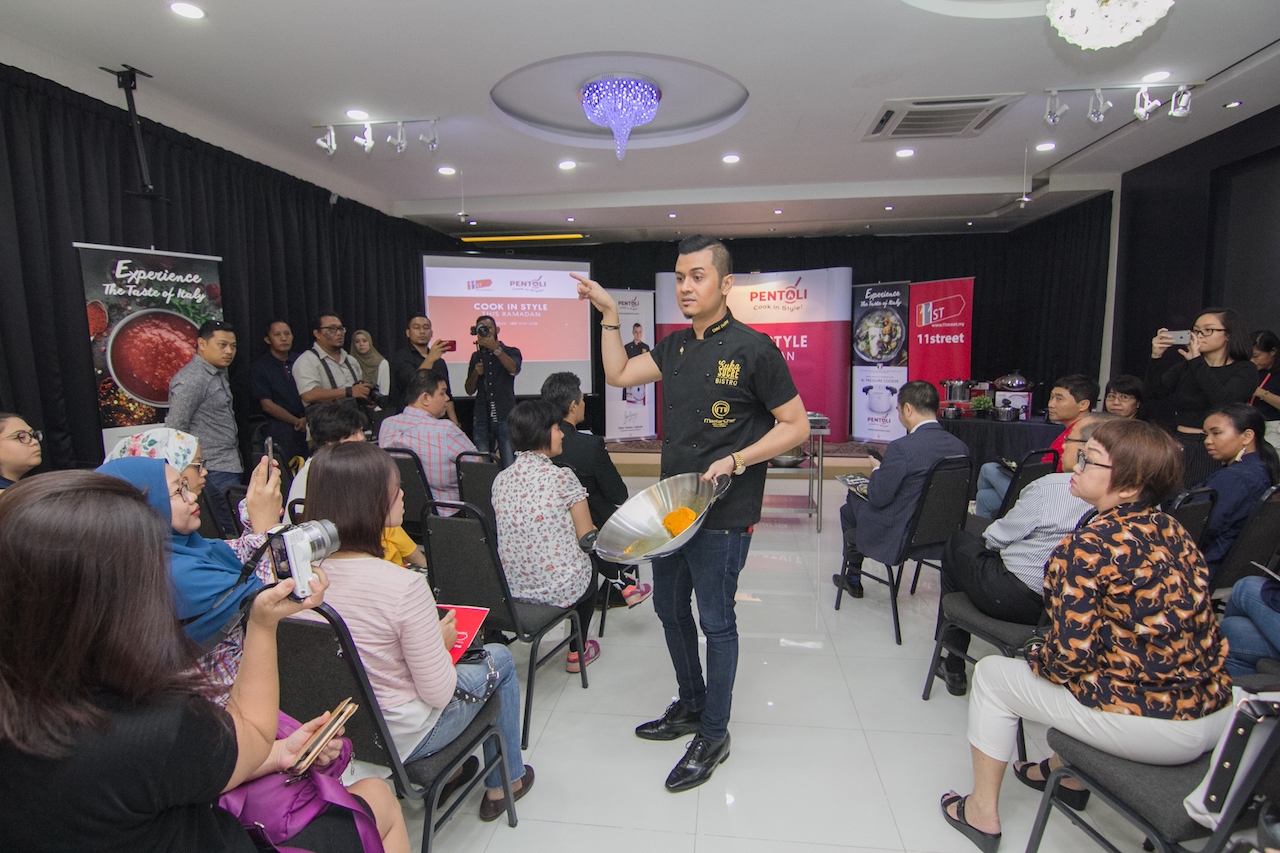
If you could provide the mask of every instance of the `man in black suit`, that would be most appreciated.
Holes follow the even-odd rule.
[[[579,432],[577,426],[585,418],[585,402],[578,375],[570,372],[557,372],[547,377],[541,388],[541,397],[561,412],[562,452],[552,460],[557,465],[571,469],[588,492],[587,502],[593,524],[599,529],[619,506],[628,499],[628,490],[606,449],[602,438]],[[616,583],[626,605],[633,607],[649,596],[651,588],[648,584],[640,585],[628,578]],[[620,581],[619,566],[604,567],[592,553],[592,560],[597,569],[612,581]]]
[[[940,395],[931,383],[917,380],[908,382],[898,391],[898,417],[909,433],[888,445],[882,462],[874,466],[865,500],[851,491],[839,513],[849,560],[847,572],[831,576],[833,584],[855,599],[863,597],[861,566],[866,556],[887,564],[893,561],[902,548],[913,509],[921,493],[927,473],[934,463],[947,456],[968,455],[967,445],[941,427],[936,418]]]

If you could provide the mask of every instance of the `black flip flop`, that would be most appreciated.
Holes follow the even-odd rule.
[[[1002,833],[986,833],[970,825],[965,818],[964,814],[967,797],[960,796],[953,791],[943,797],[941,803],[943,815],[948,823],[963,834],[981,850],[985,853],[996,853],[1000,845]],[[952,817],[947,810],[952,803],[957,803],[956,817]]]
[[[1037,764],[1031,762],[1021,765],[1014,764],[1014,773],[1020,782],[1033,789],[1043,792],[1047,786],[1047,780],[1052,771],[1049,766],[1049,758]],[[1091,793],[1087,790],[1077,790],[1058,785],[1057,796],[1064,804],[1077,811],[1085,810]],[[1041,774],[1041,779],[1034,779],[1029,777],[1028,772],[1032,766],[1038,766]]]

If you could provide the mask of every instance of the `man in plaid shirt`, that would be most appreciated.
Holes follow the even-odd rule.
[[[447,407],[450,400],[446,385],[435,373],[419,369],[413,374],[405,388],[405,399],[408,403],[401,414],[385,419],[380,428],[377,444],[384,449],[408,449],[416,453],[422,463],[434,498],[441,501],[458,501],[460,497],[455,461],[460,452],[477,450],[473,443],[460,428],[447,418]]]

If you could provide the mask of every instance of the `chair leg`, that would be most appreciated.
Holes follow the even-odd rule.
[[[910,594],[913,595],[916,593],[918,581],[920,577],[922,563],[918,560],[910,589]]]
[[[935,649],[931,660],[922,697],[922,700],[926,701],[930,700],[932,687],[935,679],[935,673],[941,660],[941,655],[944,647],[943,638],[947,629],[951,627],[953,623],[945,622],[941,629],[938,631],[935,644]]]
[[[603,638],[605,629],[605,625],[612,585],[607,579],[602,578],[603,582],[598,590],[597,599],[597,603],[600,608],[600,617],[598,631],[598,637]]]
[[[905,564],[899,566],[896,576],[892,567],[889,567],[890,597],[896,644],[902,645],[899,615],[897,598],[905,568]]]
[[[587,689],[589,685],[585,662],[585,653],[586,647],[585,643],[586,633],[575,610],[570,612],[570,629],[577,634],[580,651],[580,659],[584,662],[580,665],[579,672],[583,689]]]
[[[510,827],[515,827],[518,822],[515,807],[515,798],[512,791],[507,759],[507,748],[501,730],[499,729],[494,732],[497,738],[497,751],[504,795],[507,806],[508,823]],[[423,853],[428,852],[424,849]]]
[[[537,667],[538,653],[541,637],[537,636],[532,640],[528,674],[523,722],[521,749],[526,751],[529,747],[529,736],[531,725],[532,699],[534,694],[534,689]]]
[[[841,576],[847,576],[848,563],[847,548],[842,553]],[[840,609],[844,590],[843,587],[837,587],[837,596],[834,610],[839,611]]]
[[[1027,762],[1027,753],[1025,737],[1024,722],[1022,718],[1019,718],[1017,728],[1017,742],[1018,760],[1021,762]]]
[[[1052,798],[1053,788],[1048,786],[1042,796],[1041,800],[1026,848],[1026,853],[1037,853],[1043,836],[1052,807]]]

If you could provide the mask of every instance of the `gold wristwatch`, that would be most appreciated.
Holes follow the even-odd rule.
[[[733,472],[734,475],[740,475],[744,473],[746,469],[746,465],[744,457],[742,453],[738,451],[732,452],[732,458],[735,464]]]

